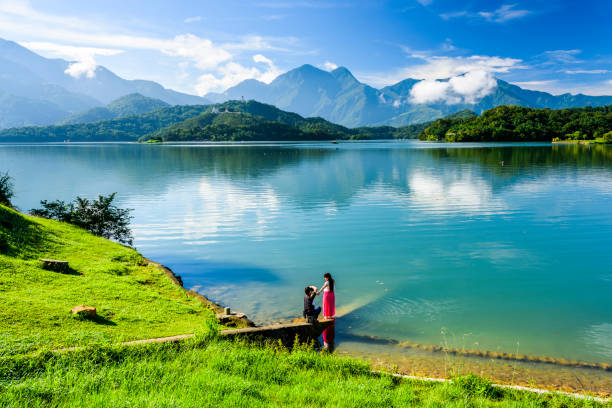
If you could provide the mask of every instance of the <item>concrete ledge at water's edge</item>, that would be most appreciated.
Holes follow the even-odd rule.
[[[219,332],[220,335],[227,338],[240,337],[252,339],[256,339],[260,338],[265,339],[280,340],[285,346],[292,347],[297,336],[300,342],[313,340],[317,340],[324,330],[334,324],[334,320],[324,319],[313,324],[302,322],[257,327],[253,327],[238,329],[230,329]]]
[[[223,330],[219,332],[219,336],[223,338],[235,338],[239,337],[254,340],[264,339],[279,340],[286,346],[289,347],[293,345],[296,337],[302,342],[318,339],[324,330],[333,325],[334,320],[323,320],[313,324],[304,322],[281,324],[266,326]],[[174,336],[130,341],[122,343],[124,345],[131,345],[153,343],[178,342],[194,337],[194,333]]]

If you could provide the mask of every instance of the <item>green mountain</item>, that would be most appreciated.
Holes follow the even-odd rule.
[[[419,132],[398,129],[390,127],[365,128],[350,129],[318,117],[312,118],[305,118],[297,114],[281,110],[271,105],[253,101],[242,102],[238,101],[229,101],[222,104],[213,105],[203,113],[182,122],[176,123],[145,136],[139,140],[144,141],[148,140],[171,141],[215,141],[222,140],[233,141],[264,140],[268,141],[299,140],[371,139],[387,139],[411,136],[416,137]]]
[[[138,93],[150,98],[155,98],[172,105],[196,104],[209,103],[206,99],[170,90],[152,81],[128,80],[121,78],[102,66],[98,66],[93,77],[84,76],[74,77],[65,73],[71,62],[60,59],[51,59],[45,58],[11,41],[0,39],[0,97],[3,104],[0,108],[0,128],[30,125],[48,125],[65,120],[70,116],[91,108],[100,107],[128,94]]]
[[[514,105],[538,108],[562,108],[588,106],[602,106],[612,104],[612,96],[592,96],[567,94],[556,96],[543,92],[526,90],[498,79],[497,84],[492,93],[480,99],[474,104],[449,104],[441,102],[430,104],[412,104],[411,90],[419,80],[409,78],[381,89],[376,89],[360,82],[344,66],[328,72],[309,65],[304,65],[281,75],[269,84],[251,80],[245,81],[220,94],[209,94],[205,97],[216,102],[239,98],[255,99],[304,116],[319,116],[335,123],[350,127],[387,125],[400,126],[431,121],[462,110],[470,110],[479,114],[494,107],[502,105]]]
[[[556,110],[548,109],[537,109],[519,106],[501,106],[486,111],[480,116],[463,115],[458,117],[449,117],[437,120],[425,129],[418,137],[422,140],[441,140],[449,142],[488,141],[544,141],[548,142],[558,139],[600,140],[604,142],[612,142],[612,105],[610,106],[560,109]]]
[[[108,120],[131,115],[136,115],[149,112],[169,106],[167,103],[158,99],[149,98],[137,93],[127,95],[116,100],[104,107],[100,107],[92,108],[84,112],[71,116],[62,122],[62,124],[72,124],[93,122],[103,120]]]
[[[273,106],[255,101],[229,101],[222,104],[173,106],[162,108],[151,112],[92,122],[38,127],[33,126],[0,130],[0,142],[21,142],[28,143],[69,141],[73,142],[159,140],[169,141],[188,140],[323,140],[346,139],[404,139],[415,138],[432,122],[399,127],[386,126],[349,128],[332,123],[320,117],[306,118],[294,113],[284,111]]]
[[[23,142],[27,143],[50,142],[63,142],[67,140],[73,142],[114,141],[137,141],[140,137],[163,128],[174,123],[180,122],[192,117],[196,116],[209,109],[209,105],[177,105],[138,115],[132,115],[119,118],[88,123],[59,125],[55,125],[40,127],[33,126],[0,130],[0,142]]]

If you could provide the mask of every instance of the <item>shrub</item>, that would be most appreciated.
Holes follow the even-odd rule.
[[[90,200],[78,197],[72,202],[67,204],[63,201],[58,201],[49,202],[45,200],[41,201],[42,208],[36,209],[31,209],[30,214],[37,216],[67,222],[78,226],[98,236],[109,239],[113,239],[123,244],[132,245],[133,241],[133,237],[129,225],[132,218],[130,215],[131,209],[122,209],[117,207],[112,204],[116,194],[115,192],[107,197],[100,195],[97,200]]]
[[[493,386],[491,381],[473,374],[469,374],[464,376],[453,377],[452,384],[469,396],[477,396],[489,398],[496,398],[500,392]]]
[[[0,173],[0,204],[12,207],[11,201],[10,201],[14,194],[12,178],[7,172],[5,173]]]

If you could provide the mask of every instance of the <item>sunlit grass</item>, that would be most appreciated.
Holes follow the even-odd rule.
[[[199,330],[211,313],[203,304],[172,283],[162,270],[152,265],[147,265],[141,255],[133,249],[94,236],[77,227],[54,221],[25,216],[0,205],[0,239],[3,243],[0,249],[0,296],[2,300],[0,310],[0,355],[28,352],[43,347],[57,348],[95,343],[104,343],[189,333]],[[43,270],[39,258],[49,258],[69,261],[74,274],[64,274]],[[71,308],[81,304],[97,308],[99,318],[93,321],[74,318],[70,313]]]
[[[573,399],[562,395],[542,395],[495,388],[487,381],[475,376],[459,377],[452,383],[432,383],[398,378],[390,375],[372,373],[369,365],[364,362],[299,348],[290,351],[277,346],[257,346],[214,339],[195,340],[182,343],[135,346],[97,347],[59,355],[49,354],[17,365],[10,359],[0,359],[0,406],[22,407],[31,406],[94,407],[188,407],[231,406],[250,407],[273,406],[304,407],[517,407],[573,407],[602,406],[596,402]]]

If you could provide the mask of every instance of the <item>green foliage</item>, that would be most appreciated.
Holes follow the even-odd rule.
[[[159,109],[168,107],[170,105],[162,100],[146,97],[137,93],[127,95],[115,100],[105,107],[116,117],[120,117],[151,112]]]
[[[137,141],[139,137],[149,133],[154,132],[171,124],[179,122],[198,115],[208,109],[208,105],[188,105],[184,106],[175,106],[159,109],[152,112],[90,123],[59,125],[40,127],[26,127],[0,130],[0,142],[63,142],[67,140],[72,142],[93,141]]]
[[[599,107],[595,108],[591,107],[553,110],[549,109],[537,109],[515,106],[501,106],[484,112],[481,116],[469,118],[445,118],[436,121],[424,130],[418,137],[422,140],[442,140],[450,142],[489,141],[546,141],[572,139],[580,139],[593,140],[609,131],[612,127],[612,106]]]
[[[230,101],[212,106],[199,105],[166,107],[148,113],[134,114],[113,119],[107,119],[118,114],[106,108],[96,108],[77,121],[104,119],[95,122],[36,127],[29,127],[0,130],[0,142],[62,142],[67,140],[72,142],[89,141],[145,141],[153,143],[164,141],[267,141],[330,140],[399,139],[416,138],[428,124],[411,125],[397,128],[389,126],[349,128],[332,123],[319,117],[304,118],[297,114],[281,110],[273,106],[253,101],[244,102]],[[135,97],[139,102],[143,98],[147,105],[150,98]],[[119,103],[120,115],[126,113]]]
[[[2,305],[0,312],[0,356],[13,356],[43,349],[107,343],[207,331],[206,321],[213,318],[212,312],[201,302],[173,283],[160,268],[147,262],[135,250],[93,235],[76,226],[52,220],[27,216],[0,205],[0,297]],[[69,267],[80,274],[64,274],[43,270],[39,258],[48,258],[69,261]],[[69,310],[78,305],[95,306],[101,319],[93,320],[73,319]]]
[[[471,374],[460,376],[453,378],[452,383],[454,385],[468,396],[477,396],[489,398],[496,398],[501,394],[500,390],[493,387],[492,382],[487,379]]]
[[[106,196],[100,195],[97,200],[89,200],[84,198],[78,197],[72,202],[67,204],[62,201],[57,201],[49,202],[45,200],[41,201],[42,208],[30,210],[31,214],[37,216],[69,223],[80,227],[98,236],[109,239],[113,239],[124,244],[132,245],[133,241],[133,237],[129,225],[132,218],[130,215],[131,209],[123,209],[116,207],[113,203],[116,193]]]
[[[215,105],[205,112],[199,115],[142,137],[140,141],[286,141],[309,140],[348,140],[408,138],[415,138],[424,127],[420,125],[414,125],[398,128],[388,126],[374,127],[364,127],[353,129],[331,123],[319,117],[309,118],[304,118],[297,114],[283,111],[273,106],[253,101],[244,102],[236,101],[229,101],[222,104]]]
[[[63,124],[73,124],[94,122],[103,120],[107,120],[151,112],[169,106],[167,103],[161,100],[147,97],[137,93],[127,95],[115,100],[104,107],[95,107],[86,111],[71,116],[67,119],[63,121]]]
[[[10,201],[14,194],[14,186],[12,181],[12,177],[6,172],[4,173],[0,173],[0,204],[7,206],[12,206]]]
[[[270,406],[303,407],[524,407],[602,407],[600,403],[553,394],[545,395],[509,390],[494,389],[484,380],[472,375],[468,380],[450,383],[435,383],[398,378],[390,375],[372,373],[369,365],[363,361],[302,349],[290,351],[272,346],[258,346],[216,339],[202,340],[194,339],[186,342],[135,346],[103,345],[85,348],[69,353],[41,353],[26,357],[11,357],[0,359],[0,406],[22,407],[35,406],[97,407],[136,406],[167,407],[264,407]]]

